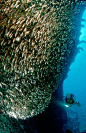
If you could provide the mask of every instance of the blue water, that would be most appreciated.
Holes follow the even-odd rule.
[[[70,67],[70,72],[69,70],[68,76],[64,82],[63,89],[64,87],[64,95],[66,95],[66,93],[72,93],[76,96],[77,100],[78,100],[83,104],[85,103],[86,105],[86,44],[82,43],[84,44],[78,45],[82,47],[83,47],[84,50],[82,51],[78,54],[77,55],[74,62]]]
[[[80,53],[78,53],[76,57],[74,62],[71,64],[69,74],[68,72],[68,76],[65,80],[63,85],[64,91],[64,95],[66,95],[66,93],[73,93],[77,99],[79,101],[80,101],[81,104],[86,104],[86,43],[82,43],[77,46],[78,48],[78,46],[83,48],[83,52],[81,49]],[[82,21],[84,22],[80,22],[85,26],[81,28],[81,34],[79,40],[82,41],[82,40],[86,41],[86,21]],[[82,18],[86,20],[86,9],[83,14]]]
[[[63,88],[64,94],[65,96],[67,93],[71,93],[75,95],[77,102],[78,100],[81,104],[81,107],[76,107],[75,109],[75,105],[73,108],[72,106],[73,111],[75,111],[77,113],[79,122],[80,123],[79,127],[80,131],[82,131],[86,130],[86,43],[84,42],[85,43],[81,43],[77,46],[78,48],[78,46],[83,48],[83,52],[81,49],[80,53],[78,53],[76,57],[74,62],[71,64],[69,74],[68,72],[68,76],[65,80],[63,84]],[[84,27],[81,27],[81,34],[79,40],[82,41],[86,41],[86,9],[85,10],[83,14],[82,18],[85,19],[85,21],[83,21],[80,23],[84,25]],[[70,109],[71,111],[71,106]]]

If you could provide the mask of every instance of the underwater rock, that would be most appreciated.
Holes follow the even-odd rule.
[[[81,18],[82,13],[81,12],[86,3],[82,1],[77,0],[73,2],[67,0],[63,0],[54,2],[53,0],[49,1],[39,0],[35,1],[33,0],[27,1],[29,0],[2,0],[0,3],[0,8],[1,12],[0,19],[0,33],[1,31],[0,40],[0,101],[0,106],[2,107],[2,111],[10,116],[16,118],[25,119],[36,115],[44,111],[48,106],[50,102],[53,93],[58,87],[60,81],[64,80],[66,74],[69,66],[72,60],[74,60],[74,56],[77,54],[76,49],[79,33],[79,22]]]
[[[76,108],[73,109],[71,106],[71,108],[67,108],[67,130],[68,128],[71,132],[75,133],[79,133],[79,120],[77,111],[73,110]]]
[[[73,133],[71,130],[67,129],[66,132],[67,133]]]
[[[21,128],[19,121],[15,119],[8,116],[9,115],[0,114],[0,133],[27,133],[24,131],[25,130]]]
[[[62,83],[60,87],[59,85],[59,89],[55,91],[55,93],[53,95],[51,102],[48,107],[48,108],[45,109],[45,111],[39,114],[38,115],[31,118],[27,119],[23,121],[24,128],[26,132],[27,133],[66,133],[66,126],[67,120],[67,116],[65,108],[64,103],[62,99]]]

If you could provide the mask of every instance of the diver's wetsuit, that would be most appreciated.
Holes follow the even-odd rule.
[[[65,97],[67,98],[65,98],[65,102],[68,104],[74,104],[75,102],[74,95],[70,94],[70,98]]]

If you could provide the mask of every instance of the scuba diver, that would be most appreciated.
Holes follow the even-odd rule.
[[[67,93],[65,98],[64,98],[66,105],[66,107],[71,107],[73,105],[77,104],[78,108],[79,107],[82,105],[78,102],[76,102],[75,96],[72,94]]]

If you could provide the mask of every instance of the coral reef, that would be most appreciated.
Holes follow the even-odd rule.
[[[71,61],[74,60],[74,56],[78,51],[75,53],[78,40],[79,33],[79,29],[80,29],[78,24],[81,18],[81,10],[86,3],[85,1],[73,0],[72,1],[68,0],[60,0],[56,1],[52,0],[48,1],[40,0],[2,0],[0,3],[0,10],[1,14],[0,19],[0,33],[1,31],[0,40],[0,101],[0,107],[2,112],[14,117],[24,119],[28,118],[43,112],[50,102],[52,94],[58,87],[59,83],[65,78],[65,75]]]

